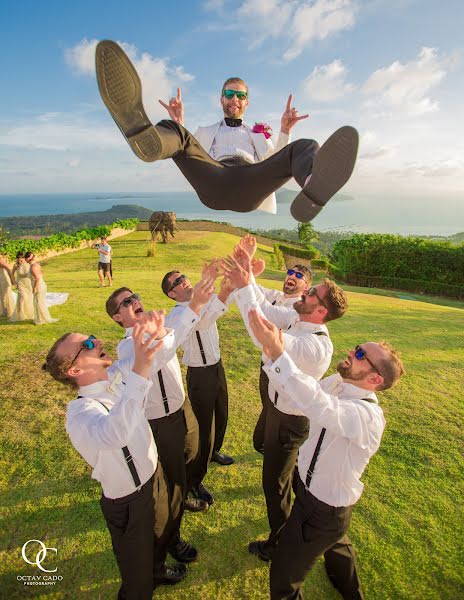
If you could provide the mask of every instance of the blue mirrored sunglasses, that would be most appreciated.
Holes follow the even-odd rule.
[[[80,349],[74,358],[71,363],[71,365],[75,362],[80,354],[83,350],[91,350],[95,348],[95,344],[94,340],[96,340],[96,336],[90,335],[87,339],[83,341]]]
[[[381,372],[378,369],[367,356],[365,351],[361,346],[357,345],[354,350],[354,355],[356,359],[360,361],[365,359],[378,374],[382,376]]]
[[[292,269],[288,269],[287,271],[287,275],[291,276],[295,276],[298,279],[302,279],[304,278],[304,274],[298,271],[296,271]]]

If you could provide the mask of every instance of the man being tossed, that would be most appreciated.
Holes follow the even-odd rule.
[[[271,600],[294,600],[302,598],[301,587],[306,576],[319,556],[324,555],[326,571],[332,583],[346,600],[363,599],[363,594],[356,569],[355,554],[346,532],[349,527],[353,505],[358,501],[364,488],[360,478],[371,457],[378,450],[385,425],[383,412],[378,403],[376,392],[391,388],[405,372],[399,354],[388,344],[369,342],[356,346],[337,366],[338,373],[319,382],[299,369],[284,348],[283,333],[252,309],[250,313],[250,326],[269,360],[265,367],[270,380],[284,399],[278,409],[300,409],[311,421],[309,437],[300,448],[298,459],[298,474],[296,496],[290,516],[283,528],[272,562],[270,576]]]

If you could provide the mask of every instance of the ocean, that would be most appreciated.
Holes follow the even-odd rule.
[[[294,229],[297,224],[290,214],[291,199],[296,192],[285,190],[278,197],[277,215],[273,215],[260,211],[248,213],[237,213],[230,211],[213,211],[204,206],[193,192],[135,193],[91,193],[29,194],[0,195],[0,216],[23,216],[85,212],[106,210],[117,204],[136,204],[149,209],[175,211],[178,218],[191,219],[206,219],[225,222],[255,230],[259,229],[266,230],[277,228]],[[362,195],[354,197],[341,193],[335,196],[313,222],[315,229],[320,231],[339,230],[363,232],[396,233],[407,235],[448,235],[464,231],[464,203],[459,198],[442,202],[437,198],[406,199],[399,197],[374,198]]]

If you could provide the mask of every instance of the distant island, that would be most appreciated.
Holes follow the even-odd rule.
[[[68,233],[72,233],[81,229],[110,224],[120,219],[136,218],[142,220],[148,220],[153,211],[138,205],[128,205],[122,204],[112,206],[111,208],[103,211],[86,212],[71,214],[62,214],[26,216],[17,216],[0,218],[0,227],[8,231],[11,237],[32,236],[44,236],[53,234],[59,232]]]

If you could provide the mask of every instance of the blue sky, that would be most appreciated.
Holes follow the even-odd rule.
[[[186,126],[194,132],[197,126],[212,124],[220,118],[219,93],[225,77],[239,75],[250,85],[250,101],[245,120],[269,122],[277,132],[288,93],[293,92],[295,106],[312,117],[295,126],[292,138],[307,137],[323,142],[339,125],[352,124],[361,132],[361,146],[356,170],[345,191],[351,195],[436,197],[445,202],[464,198],[463,37],[464,5],[461,1],[399,0],[212,0],[168,3],[152,2],[29,1],[3,2],[0,11],[0,35],[2,70],[2,93],[0,97],[0,193],[104,191],[162,191],[190,189],[170,161],[147,165],[138,160],[131,152],[100,101],[93,66],[95,41],[106,38],[123,43],[142,76],[146,109],[154,121],[166,115],[156,99],[168,100],[180,84],[186,109]]]

